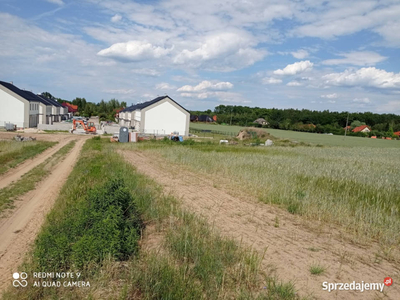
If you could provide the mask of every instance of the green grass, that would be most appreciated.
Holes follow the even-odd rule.
[[[79,161],[66,182],[35,243],[34,249],[20,269],[30,274],[37,270],[82,272],[81,280],[90,281],[91,288],[36,288],[29,286],[24,289],[9,288],[3,299],[197,299],[282,299],[293,300],[297,298],[293,284],[279,282],[273,278],[265,277],[259,269],[261,257],[251,250],[239,246],[233,240],[222,237],[219,232],[209,226],[204,219],[182,209],[174,198],[164,195],[162,189],[153,181],[138,173],[115,152],[116,144],[110,143],[107,139],[93,138],[85,143]],[[155,250],[130,251],[131,255],[113,255],[113,251],[103,251],[125,240],[111,238],[119,234],[114,231],[113,218],[99,216],[102,226],[94,226],[92,222],[81,222],[82,218],[88,221],[98,219],[90,217],[93,201],[102,206],[102,211],[118,208],[119,204],[113,201],[120,192],[104,199],[100,196],[107,193],[102,190],[107,183],[117,177],[124,192],[129,190],[129,195],[123,192],[124,203],[139,213],[144,225],[155,227],[157,236],[162,236]],[[73,249],[86,234],[96,234],[92,242],[84,241],[88,248],[80,247],[85,251],[80,254]],[[131,212],[124,210],[126,218],[131,218]],[[86,256],[97,255],[95,259]]]
[[[66,130],[43,130],[45,134],[46,133],[67,133],[70,131]]]
[[[272,135],[278,138],[318,145],[344,147],[359,147],[382,148],[400,148],[400,141],[396,140],[390,140],[374,139],[358,137],[348,136],[345,138],[342,136],[321,134],[301,132],[292,131],[286,130],[272,129],[264,129]],[[214,130],[227,132],[236,134],[245,127],[238,126],[220,125],[196,123],[190,123],[190,129],[209,130]],[[201,132],[198,136],[204,136]]]
[[[36,184],[48,176],[53,166],[57,164],[73,147],[75,145],[75,141],[71,141],[42,163],[38,165],[25,174],[16,182],[0,190],[0,213],[6,209],[12,207],[14,201],[19,197],[35,188]]]
[[[23,142],[19,142],[12,140],[0,140],[0,175],[6,172],[11,168],[13,168],[24,161],[37,155],[41,153],[48,148],[56,144],[56,142],[39,141]]]
[[[399,150],[390,148],[302,147],[251,147],[224,145],[217,145],[210,143],[197,143],[193,145],[168,145],[162,142],[147,142],[121,146],[127,149],[139,149],[156,153],[164,157],[169,164],[186,166],[196,173],[205,174],[214,174],[215,183],[218,184],[218,177],[229,179],[232,185],[262,202],[279,206],[291,213],[301,215],[306,219],[329,224],[336,224],[353,236],[355,242],[365,242],[376,239],[384,248],[400,249],[400,196],[398,183],[400,179],[400,161],[396,160]]]
[[[325,267],[322,266],[318,264],[314,264],[310,266],[309,270],[312,275],[320,275],[324,273],[325,271]]]

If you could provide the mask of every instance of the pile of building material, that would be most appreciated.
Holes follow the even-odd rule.
[[[238,139],[240,140],[244,140],[257,138],[261,139],[270,137],[269,132],[268,134],[265,130],[254,128],[246,128],[242,130],[241,130],[237,136]]]
[[[37,139],[33,137],[26,137],[18,135],[14,137],[14,140],[17,141],[21,142],[30,141],[34,141]]]

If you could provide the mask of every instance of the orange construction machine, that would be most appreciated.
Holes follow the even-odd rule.
[[[87,124],[82,120],[78,120],[74,119],[73,122],[73,127],[71,131],[71,134],[75,129],[76,131],[77,124],[80,124],[82,128],[85,132],[87,134],[89,133],[96,134],[96,128],[93,122],[87,122]]]

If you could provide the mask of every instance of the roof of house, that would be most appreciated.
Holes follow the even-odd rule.
[[[400,131],[396,132],[394,132],[394,134],[400,137]]]
[[[168,98],[176,104],[183,109],[188,112],[188,111],[175,101],[171,98],[169,96],[165,95],[166,96],[161,96],[149,101],[143,103],[139,103],[126,108],[121,111],[122,112],[129,112],[137,110],[140,110],[145,108],[166,98]]]
[[[0,85],[1,85],[10,90],[21,97],[31,102],[40,102],[46,105],[51,105],[49,102],[44,99],[43,99],[31,92],[30,91],[22,90],[17,87],[11,83],[0,81]]]
[[[49,98],[46,97],[42,95],[38,95],[38,97],[39,97],[46,100],[47,101],[53,105],[53,106],[62,107],[62,105],[60,103],[53,99]]]
[[[370,127],[366,125],[363,125],[359,126],[353,129],[352,131],[355,132],[360,132],[366,128],[370,129]]]
[[[68,112],[78,112],[78,106],[76,105],[71,104],[67,102],[63,102],[61,105],[64,107],[67,107],[68,108]]]
[[[263,118],[257,118],[257,119],[252,122],[254,123],[261,123],[268,122]]]

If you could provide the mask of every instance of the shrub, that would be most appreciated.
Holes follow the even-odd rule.
[[[118,260],[125,260],[131,255],[136,253],[138,249],[138,242],[143,224],[135,205],[134,200],[122,180],[114,179],[104,185],[91,190],[81,199],[74,204],[67,207],[62,220],[58,220],[51,226],[46,227],[39,236],[36,242],[36,247],[34,255],[39,260],[39,268],[43,270],[67,270],[72,267],[85,268],[94,262],[98,263],[109,256]]]

